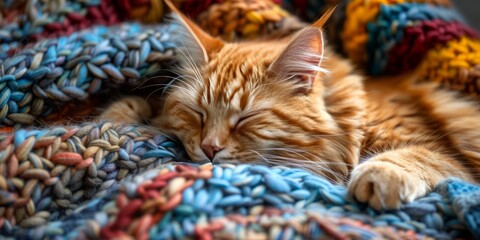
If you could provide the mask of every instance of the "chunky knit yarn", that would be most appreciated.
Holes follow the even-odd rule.
[[[347,193],[345,186],[333,185],[323,178],[302,170],[279,167],[222,164],[214,166],[183,163],[185,154],[179,145],[149,127],[111,123],[87,122],[78,125],[32,128],[39,120],[92,113],[102,92],[123,86],[132,87],[143,83],[143,76],[159,70],[168,70],[173,64],[177,47],[173,41],[179,28],[175,24],[158,23],[167,11],[161,0],[62,0],[56,1],[8,0],[0,3],[0,236],[4,238],[27,239],[99,238],[130,237],[141,239],[197,238],[202,239],[226,238],[263,239],[321,238],[354,239],[390,238],[413,239],[429,237],[440,239],[480,237],[480,187],[454,179],[441,183],[434,192],[395,211],[377,211],[355,201]],[[339,6],[336,14],[328,25],[327,33],[342,53],[373,75],[404,72],[420,67],[424,81],[435,81],[453,89],[476,94],[480,91],[476,81],[480,75],[480,45],[477,34],[463,23],[462,17],[452,9],[447,0],[344,0]],[[175,0],[173,2],[213,34],[228,40],[235,40],[293,31],[303,26],[294,16],[313,20],[334,1],[289,0],[281,1],[258,0],[250,1],[218,0],[205,1]]]

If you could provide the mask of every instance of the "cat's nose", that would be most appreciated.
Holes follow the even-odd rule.
[[[218,141],[213,141],[210,139],[205,139],[202,141],[201,148],[202,150],[205,154],[210,160],[213,160],[214,156],[220,151],[224,149],[224,147],[219,144],[218,145]]]

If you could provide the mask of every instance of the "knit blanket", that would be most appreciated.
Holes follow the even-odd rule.
[[[317,239],[321,238],[356,239],[480,238],[480,187],[457,179],[450,179],[438,185],[433,192],[394,211],[377,211],[352,199],[344,186],[332,184],[323,178],[302,170],[282,167],[221,164],[213,166],[189,163],[181,146],[147,126],[90,121],[96,113],[96,105],[105,100],[104,94],[114,92],[121,88],[140,88],[151,80],[149,76],[163,70],[168,71],[176,62],[176,47],[173,40],[179,28],[174,24],[161,23],[165,10],[161,1],[66,0],[54,3],[50,1],[17,0],[0,2],[0,236],[4,238],[27,239],[109,239],[113,238],[164,239],[198,238],[203,239]],[[342,2],[327,31],[330,39],[338,51],[373,75],[406,71],[420,67],[424,81],[433,81],[466,94],[477,95],[480,63],[480,44],[477,33],[468,27],[447,0],[412,1],[394,0],[354,0]],[[194,18],[212,34],[228,40],[251,39],[263,35],[291,32],[305,25],[293,13],[307,22],[320,13],[333,1],[274,1],[266,0],[244,1],[178,1],[173,2]]]
[[[411,239],[426,238],[444,239],[480,236],[480,186],[453,179],[443,182],[431,193],[394,211],[377,211],[352,199],[345,186],[335,185],[323,178],[302,170],[278,166],[274,167],[222,164],[213,166],[209,164],[195,165],[180,162],[184,161],[183,155],[176,144],[149,128],[108,123],[100,123],[81,126],[25,131],[21,130],[1,139],[0,146],[4,150],[0,155],[1,168],[7,172],[0,180],[3,218],[0,232],[3,236],[18,239],[85,239],[129,237],[136,239],[181,239],[188,238],[211,239],[237,238],[244,239],[294,239],[298,238],[317,239],[323,237],[343,239],[376,239],[380,238],[399,239]]]

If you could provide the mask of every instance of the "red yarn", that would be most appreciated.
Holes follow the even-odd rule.
[[[434,20],[422,22],[418,25],[404,29],[404,35],[401,42],[395,45],[389,52],[388,64],[385,70],[389,73],[401,73],[412,69],[420,63],[428,51],[437,45],[444,44],[453,39],[458,39],[464,36],[475,38],[478,38],[477,33],[472,29],[458,22],[446,22],[438,19]]]

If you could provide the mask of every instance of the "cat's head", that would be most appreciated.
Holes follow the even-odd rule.
[[[165,96],[162,112],[156,123],[167,133],[181,140],[191,159],[195,161],[211,161],[215,163],[227,162],[236,163],[241,162],[306,167],[313,171],[325,173],[338,180],[335,171],[344,176],[355,162],[344,154],[357,154],[358,150],[351,150],[343,127],[327,106],[326,94],[333,94],[326,90],[325,80],[334,77],[345,77],[349,70],[344,68],[345,74],[332,73],[329,64],[324,64],[325,56],[324,40],[321,27],[328,16],[317,21],[313,26],[303,29],[290,39],[279,40],[236,43],[226,43],[207,34],[178,11],[176,16],[185,27],[186,36],[179,39],[178,43],[186,47],[180,49],[182,64],[179,77]],[[349,67],[343,63],[338,66]]]

